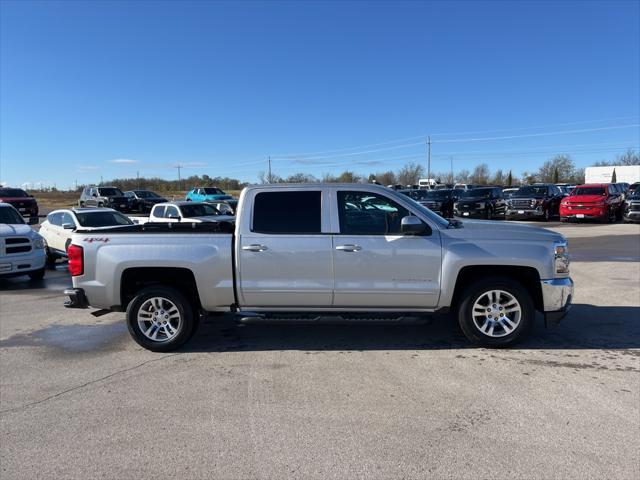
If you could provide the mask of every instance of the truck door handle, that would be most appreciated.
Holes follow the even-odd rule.
[[[242,247],[243,250],[255,252],[259,252],[264,251],[268,249],[268,247],[263,245],[257,244],[250,244],[252,245],[247,245]]]
[[[339,251],[352,252],[356,252],[361,250],[362,248],[361,246],[352,244],[348,244],[346,245],[340,245],[335,247],[335,249]]]

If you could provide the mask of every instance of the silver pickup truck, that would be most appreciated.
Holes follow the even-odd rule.
[[[571,305],[574,284],[570,278],[567,242],[562,235],[540,228],[503,222],[445,220],[410,198],[381,186],[364,184],[254,185],[241,193],[236,222],[147,224],[94,232],[77,230],[67,251],[74,288],[67,290],[67,308],[96,308],[109,311],[126,311],[127,326],[136,342],[153,351],[170,351],[190,339],[202,314],[232,311],[244,318],[321,318],[326,316],[348,320],[371,317],[394,319],[408,315],[451,312],[468,338],[476,344],[493,347],[509,345],[523,337],[533,324],[536,310],[543,313],[546,323],[558,323]]]

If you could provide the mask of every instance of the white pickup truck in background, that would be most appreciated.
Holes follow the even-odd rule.
[[[190,222],[195,223],[229,221],[235,221],[234,215],[225,215],[211,203],[207,202],[177,201],[159,203],[153,206],[148,217],[140,216],[130,216],[135,224],[142,224],[150,222],[163,223]]]
[[[509,345],[522,338],[533,324],[536,310],[544,313],[547,324],[561,320],[570,306],[573,292],[566,240],[562,235],[536,227],[500,222],[445,220],[409,198],[384,187],[367,184],[314,184],[306,185],[274,185],[247,187],[241,194],[235,222],[148,224],[95,232],[75,232],[68,253],[74,288],[67,290],[69,308],[93,307],[109,311],[126,311],[127,324],[134,339],[143,347],[160,352],[175,349],[191,337],[202,313],[235,311],[240,317],[269,318],[294,313],[303,318],[340,317],[353,320],[374,312],[392,319],[408,314],[453,312],[466,336],[476,344],[493,347]]]

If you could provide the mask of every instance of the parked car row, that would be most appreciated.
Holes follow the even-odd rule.
[[[553,218],[558,218],[562,221],[586,219],[595,219],[605,222],[618,220],[635,221],[639,218],[636,212],[639,204],[637,200],[627,201],[634,192],[624,183],[573,186],[564,184],[539,184],[527,185],[516,188],[506,188],[495,186],[480,186],[464,184],[457,184],[453,189],[419,189],[399,190],[405,195],[444,217],[481,218],[485,219],[502,218],[509,220],[538,219],[548,221]]]

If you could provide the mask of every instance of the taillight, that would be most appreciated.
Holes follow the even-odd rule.
[[[67,249],[68,263],[68,267],[69,271],[72,276],[78,276],[83,275],[84,271],[83,254],[83,247],[71,244]]]

